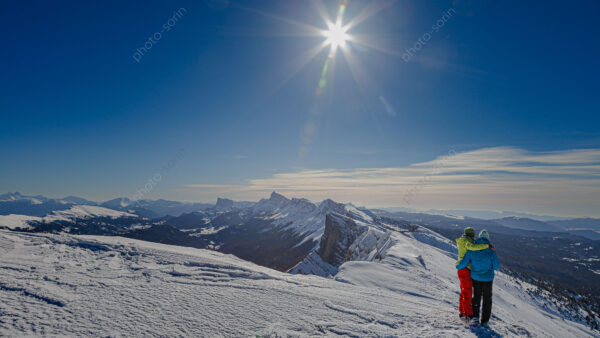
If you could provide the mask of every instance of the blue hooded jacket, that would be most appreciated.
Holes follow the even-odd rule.
[[[476,281],[492,281],[494,278],[494,271],[500,269],[500,264],[495,251],[490,248],[478,251],[468,251],[456,267],[458,270],[463,269],[468,267],[469,263],[471,263],[471,278]],[[475,241],[475,243],[489,243],[488,239],[480,238]]]

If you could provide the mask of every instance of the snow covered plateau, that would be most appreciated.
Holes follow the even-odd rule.
[[[450,241],[430,230],[423,229],[417,232],[389,231],[389,237],[380,238],[375,232],[355,244],[384,241],[386,246],[375,256],[371,254],[358,255],[340,265],[336,274],[329,278],[312,275],[291,274],[270,269],[216,251],[152,243],[123,237],[17,232],[0,229],[0,336],[173,336],[226,337],[349,336],[353,337],[396,336],[416,337],[449,336],[507,337],[518,336],[545,337],[590,337],[599,335],[582,324],[563,317],[552,303],[530,294],[528,284],[499,272],[494,282],[493,311],[490,330],[467,327],[458,320],[457,308],[459,287],[455,269],[456,249]],[[319,259],[313,252],[310,257]]]

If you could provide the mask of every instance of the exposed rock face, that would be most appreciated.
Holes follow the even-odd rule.
[[[206,239],[220,245],[219,250],[221,252],[233,254],[243,259],[281,271],[287,271],[300,261],[314,248],[316,242],[310,241],[302,242],[303,237],[281,229],[272,225],[270,221],[260,218],[252,218],[239,225],[231,226],[215,234],[205,236]]]
[[[234,201],[230,199],[222,198],[218,198],[216,203],[215,208],[220,211],[223,210],[228,210],[234,207]]]
[[[350,247],[358,237],[365,231],[365,227],[357,225],[351,218],[337,214],[326,214],[325,230],[320,242],[319,255],[326,262],[337,267],[341,265],[345,260]]]

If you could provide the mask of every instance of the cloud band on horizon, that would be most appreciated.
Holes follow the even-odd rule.
[[[267,178],[251,179],[245,184],[187,184],[182,189],[207,197],[223,196],[238,199],[258,199],[273,190],[293,196],[318,200],[329,198],[372,207],[391,206],[407,206],[419,208],[457,208],[507,210],[542,213],[563,216],[600,216],[600,149],[580,149],[544,152],[534,152],[515,147],[492,147],[441,156],[433,160],[403,167],[307,170],[275,174]]]

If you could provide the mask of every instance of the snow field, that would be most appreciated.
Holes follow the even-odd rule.
[[[458,288],[452,253],[439,248],[449,244],[433,233],[417,234],[438,247],[423,243],[413,235],[392,233],[392,243],[381,261],[357,261],[344,263],[335,279],[282,273],[213,251],[165,245],[117,237],[34,234],[0,231],[0,335],[185,336],[235,337],[254,336],[332,336],[339,335],[355,337],[392,336],[481,336],[481,332],[465,328],[458,320],[456,310]],[[582,325],[562,320],[551,313],[544,312],[509,280],[501,275],[495,287],[492,327],[497,334],[505,336],[592,336],[591,332]]]

